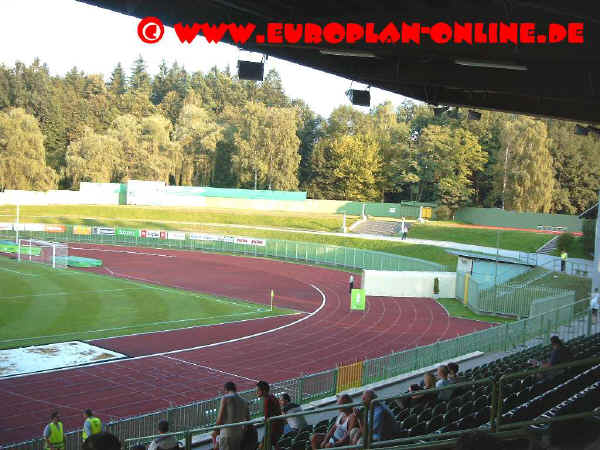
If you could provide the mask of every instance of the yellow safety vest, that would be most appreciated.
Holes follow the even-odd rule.
[[[55,448],[64,448],[65,444],[64,445],[64,440],[63,425],[61,421],[56,424],[52,421],[49,425],[50,429],[50,435],[48,439],[51,445]],[[49,449],[47,443],[45,449]]]
[[[82,434],[82,438],[84,442],[88,437],[88,436],[85,429],[85,425],[88,421],[90,423],[91,431],[91,435],[97,434],[101,432],[102,430],[102,423],[100,419],[96,417],[90,417],[85,420],[83,429]]]
[[[566,261],[568,256],[569,255],[565,252],[564,251],[561,255],[561,259],[564,261]]]

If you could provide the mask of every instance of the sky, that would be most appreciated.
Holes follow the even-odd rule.
[[[52,75],[63,75],[75,66],[87,74],[101,73],[106,81],[119,61],[128,72],[137,56],[141,55],[146,62],[148,71],[155,75],[163,58],[170,66],[175,60],[189,72],[200,71],[206,72],[213,66],[223,69],[229,65],[234,73],[238,58],[260,61],[260,55],[247,53],[227,44],[208,44],[204,38],[197,38],[190,44],[181,44],[172,28],[166,28],[164,38],[157,44],[145,44],[138,38],[137,29],[139,19],[71,0],[1,0],[0,5],[0,17],[4,18],[0,33],[0,63],[12,67],[17,60],[29,65],[37,57],[48,66]],[[352,81],[285,61],[269,57],[265,65],[265,73],[274,68],[280,73],[285,92],[289,97],[303,99],[315,112],[327,118],[332,110],[340,105],[350,105],[345,93]],[[406,97],[371,87],[371,106],[388,101],[398,106]],[[351,87],[359,89],[367,87],[355,82]],[[355,107],[364,112],[369,108]]]

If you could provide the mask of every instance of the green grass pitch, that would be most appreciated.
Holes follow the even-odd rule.
[[[43,264],[20,262],[0,255],[0,349],[21,347],[74,340],[89,340],[99,338],[228,322],[295,313],[291,310],[275,308],[271,312],[268,306],[154,285],[69,269],[54,269]]]

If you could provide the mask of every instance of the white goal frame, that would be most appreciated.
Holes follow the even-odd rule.
[[[35,262],[50,265],[54,268],[66,268],[68,260],[68,245],[63,243],[53,242],[35,239],[22,238],[18,240],[17,261],[24,261]],[[40,255],[32,255],[32,249],[33,248],[41,248]]]

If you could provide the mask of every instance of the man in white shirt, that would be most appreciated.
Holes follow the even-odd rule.
[[[592,314],[592,320],[594,324],[597,320],[598,316],[598,311],[600,307],[600,292],[599,294],[598,289],[597,287],[591,297],[590,303],[590,307]]]
[[[351,273],[349,280],[349,293],[351,294],[354,287],[354,278],[352,274]]]

